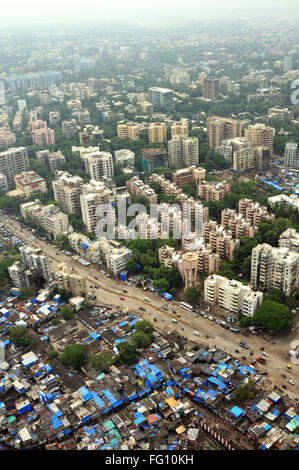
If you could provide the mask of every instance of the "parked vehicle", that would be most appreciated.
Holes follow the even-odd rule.
[[[249,348],[248,344],[242,341],[239,342],[241,343],[239,343],[241,347],[248,349]]]
[[[266,362],[266,360],[262,357],[258,356],[257,358],[256,356],[256,361],[260,363],[265,364]]]
[[[198,336],[200,336],[200,333],[197,331],[193,331],[193,335]]]

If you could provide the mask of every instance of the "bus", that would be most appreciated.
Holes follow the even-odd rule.
[[[192,306],[186,303],[182,302],[181,301],[179,305],[181,305],[179,306],[187,310],[192,312],[194,309]]]

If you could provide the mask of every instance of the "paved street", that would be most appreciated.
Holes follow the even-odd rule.
[[[94,289],[97,296],[97,301],[117,306],[127,307],[132,311],[138,312],[139,316],[152,321],[156,319],[155,326],[165,331],[177,331],[184,336],[194,341],[197,337],[192,334],[195,329],[200,332],[199,341],[210,346],[216,345],[221,349],[239,358],[246,355],[248,364],[252,359],[261,354],[260,347],[264,347],[269,356],[265,365],[260,364],[256,365],[259,371],[267,370],[269,379],[280,387],[284,383],[287,387],[286,391],[291,398],[298,396],[298,365],[292,365],[292,370],[287,370],[286,365],[290,362],[288,352],[291,342],[295,339],[295,335],[281,338],[274,338],[273,341],[268,341],[258,336],[254,335],[247,337],[232,332],[223,328],[214,322],[180,308],[176,302],[171,301],[167,303],[169,311],[162,310],[162,306],[167,302],[150,291],[143,292],[140,288],[126,285],[120,281],[108,278],[92,266],[86,267],[64,254],[50,244],[37,239],[30,243],[29,239],[34,235],[30,231],[22,229],[19,223],[13,219],[2,216],[0,220],[19,237],[25,240],[28,244],[41,248],[53,261],[52,268],[54,272],[58,263],[69,262],[86,279],[88,291],[92,290],[92,286],[97,285],[99,289]],[[295,385],[290,385],[280,374],[284,374],[295,381]],[[240,340],[248,342],[250,350],[243,349],[239,344]],[[181,314],[181,318],[177,318],[172,312],[172,308]],[[144,301],[144,297],[150,298],[151,302]],[[174,318],[178,320],[177,324],[171,322]],[[141,306],[145,308],[146,312],[140,310]],[[125,300],[120,300],[120,296],[124,296]],[[239,349],[240,353],[235,353],[235,349]],[[123,293],[124,288],[129,293]],[[253,356],[248,355],[253,350]]]

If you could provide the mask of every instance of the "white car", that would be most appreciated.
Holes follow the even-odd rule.
[[[193,331],[193,334],[196,336],[200,336],[200,333],[197,331]]]
[[[293,385],[296,383],[291,379],[287,378],[289,379],[286,379],[288,383],[292,384]]]
[[[261,353],[266,357],[269,357],[269,354],[265,352]]]
[[[208,318],[210,321],[214,321],[214,317],[210,316],[208,316]]]

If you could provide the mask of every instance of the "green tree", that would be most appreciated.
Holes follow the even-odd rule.
[[[61,357],[61,362],[65,365],[73,368],[74,369],[80,369],[84,363],[86,359],[86,352],[84,348],[81,344],[75,344],[68,346],[65,348],[63,353]]]
[[[71,308],[64,306],[66,307],[62,307],[60,311],[63,318],[63,319],[68,320],[73,319],[74,317],[74,313]]]
[[[140,349],[148,347],[152,342],[154,337],[153,338],[153,334],[147,334],[142,331],[137,331],[137,332],[133,334],[132,339],[133,345],[138,349]]]
[[[33,339],[29,337],[26,327],[20,326],[12,326],[8,328],[9,334],[9,338],[11,342],[15,344],[15,346],[20,347],[30,347],[30,348],[34,345],[34,341]]]
[[[58,351],[54,350],[52,350],[48,352],[48,357],[50,361],[51,361],[58,358],[59,356],[59,355]]]
[[[294,315],[287,306],[274,301],[269,300],[265,300],[261,306],[257,308],[253,317],[255,325],[260,326],[266,327],[270,330],[274,330],[276,332],[282,331],[288,328],[292,327]]]
[[[164,278],[161,278],[157,280],[154,280],[154,284],[155,288],[156,288],[161,292],[167,292],[168,290],[169,285],[168,281]]]
[[[112,353],[99,353],[101,354],[91,355],[89,357],[89,362],[88,364],[89,368],[93,368],[100,372],[108,372],[110,367],[113,363],[114,361],[114,357]]]
[[[233,400],[234,400],[239,403],[242,403],[252,399],[256,397],[257,391],[254,383],[252,380],[248,380],[248,382],[246,383],[241,383],[238,388],[235,389],[233,393]]]
[[[184,293],[184,298],[186,301],[186,302],[194,304],[198,304],[198,303],[200,299],[200,289],[196,287],[190,287],[186,289]]]
[[[133,345],[127,342],[123,342],[118,345],[119,353],[118,357],[120,361],[128,365],[130,365],[137,362],[139,356],[138,353]]]
[[[24,287],[20,288],[20,293],[21,295],[19,296],[20,300],[24,300],[31,299],[35,297],[37,293],[37,289],[33,286],[29,286],[31,287]]]
[[[134,326],[134,327],[136,330],[137,331],[141,331],[149,335],[153,333],[154,329],[153,325],[149,322],[145,320],[139,320]]]
[[[81,304],[81,308],[84,309],[88,309],[92,306],[91,305],[87,300],[84,300]]]

